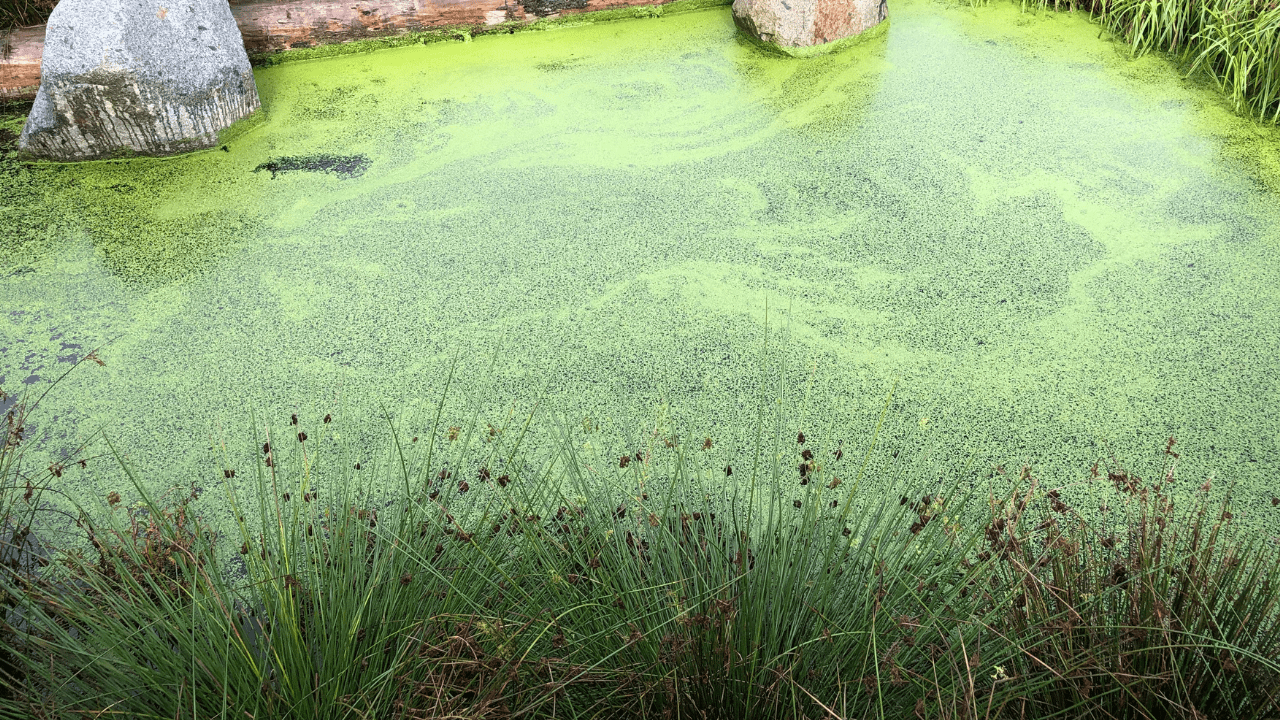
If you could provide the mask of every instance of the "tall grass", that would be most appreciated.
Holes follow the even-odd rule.
[[[701,718],[1274,717],[1280,665],[1275,593],[1268,580],[1280,557],[1233,531],[1228,509],[1208,513],[1207,502],[1176,518],[1165,493],[1173,465],[1148,484],[1118,468],[1092,481],[1119,487],[1108,526],[1095,528],[1024,470],[1014,492],[997,496],[966,478],[924,483],[906,453],[872,484],[864,475],[876,430],[858,453],[818,445],[781,413],[760,419],[756,446],[747,456],[713,464],[715,439],[656,430],[634,445],[607,453],[580,428],[555,423],[546,449],[524,448],[531,417],[497,428],[479,420],[409,432],[388,420],[386,456],[362,467],[328,434],[329,418],[304,418],[253,438],[253,466],[224,467],[221,490],[153,499],[135,482],[144,503],[131,509],[114,492],[79,517],[85,544],[49,550],[49,567],[8,566],[0,581],[9,603],[0,643],[10,658],[1,706],[11,717],[320,718],[696,717]],[[201,522],[201,504],[215,496],[235,512],[234,537],[219,537]],[[7,509],[20,515],[30,503],[10,482]]]
[[[1040,497],[1047,508],[1035,514],[1037,482],[995,511],[986,531],[989,552],[999,558],[991,579],[993,586],[1017,588],[1013,604],[1005,606],[1004,630],[1023,653],[1008,671],[1041,690],[1018,701],[1033,717],[1274,718],[1280,693],[1276,674],[1280,632],[1277,622],[1277,595],[1270,582],[1278,561],[1275,546],[1235,529],[1229,500],[1215,505],[1208,500],[1209,482],[1192,492],[1197,497],[1180,512],[1175,509],[1174,493],[1176,457],[1172,437],[1165,451],[1169,463],[1149,482],[1116,466],[1104,474],[1094,465],[1093,479],[1113,485],[1120,502],[1105,509],[1103,527],[1093,527],[1053,490]]]
[[[57,4],[57,0],[0,0],[0,30],[11,28],[40,24],[46,20],[52,10]]]
[[[1156,51],[1166,53],[1191,73],[1201,72],[1227,94],[1238,112],[1250,114],[1270,122],[1280,121],[1280,6],[1272,0],[1020,0],[1024,8],[1083,10],[1116,37],[1129,45],[1135,54]]]
[[[56,5],[57,0],[0,0],[0,62],[7,61],[12,53],[12,46],[10,37],[14,29],[25,26],[36,25],[45,22]]]

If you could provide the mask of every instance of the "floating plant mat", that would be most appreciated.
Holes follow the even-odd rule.
[[[1269,501],[1279,469],[1280,277],[1277,133],[1233,116],[1214,91],[1189,85],[1161,58],[1132,59],[1079,16],[898,2],[886,35],[833,56],[800,61],[764,55],[737,37],[728,10],[441,44],[275,67],[257,73],[266,121],[221,149],[182,158],[62,166],[6,164],[0,215],[0,380],[7,391],[37,389],[95,346],[106,365],[84,364],[47,398],[36,428],[53,433],[52,453],[104,428],[150,487],[219,483],[223,437],[233,466],[250,464],[250,408],[282,429],[293,412],[312,433],[325,413],[341,413],[347,432],[377,435],[383,405],[404,418],[436,401],[455,354],[458,395],[443,424],[459,424],[466,393],[483,387],[486,421],[539,409],[595,432],[580,442],[634,452],[661,406],[715,443],[692,460],[708,471],[746,463],[761,382],[765,313],[788,334],[771,336],[772,357],[785,363],[795,428],[829,449],[844,441],[843,473],[853,474],[889,390],[898,381],[882,458],[903,447],[929,456],[915,468],[923,485],[967,465],[972,476],[1029,462],[1045,483],[1083,482],[1095,460],[1114,455],[1141,474],[1157,471],[1168,437],[1177,437],[1181,486],[1236,487],[1236,517],[1271,531],[1280,512]],[[105,461],[58,479],[79,499],[129,488]],[[1086,482],[1065,495],[1078,508],[1097,507],[1108,491]],[[224,522],[215,492],[200,502]]]

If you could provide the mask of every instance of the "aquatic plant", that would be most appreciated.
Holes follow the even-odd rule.
[[[1173,512],[1176,454],[1168,443],[1165,466],[1147,482],[1114,464],[1085,481],[1106,486],[1114,504],[1095,525],[1025,469],[1008,483],[983,486],[979,478],[925,481],[907,453],[896,453],[874,495],[862,488],[878,427],[857,454],[816,440],[781,410],[759,413],[756,446],[747,456],[726,458],[706,433],[678,435],[663,423],[624,450],[596,446],[593,423],[553,423],[549,453],[523,446],[535,416],[492,425],[478,416],[449,425],[440,406],[425,427],[386,419],[389,441],[382,456],[333,440],[333,417],[299,417],[252,439],[252,467],[223,466],[221,491],[238,537],[219,537],[202,520],[200,489],[154,499],[134,480],[142,504],[129,506],[113,491],[78,518],[87,543],[50,551],[48,567],[10,565],[0,583],[9,600],[0,645],[10,655],[0,707],[12,716],[229,717],[818,717],[1274,717],[1280,674],[1277,598],[1270,584],[1280,553],[1235,531],[1229,504],[1211,509],[1207,487],[1183,514]],[[7,481],[4,498],[11,513],[24,487]]]
[[[1275,122],[1280,120],[1280,5],[1258,0],[1209,0],[1205,3],[1186,0],[1019,0],[1024,9],[1083,10],[1118,39],[1128,44],[1135,55],[1155,51],[1168,54],[1191,74],[1201,73],[1215,83],[1231,100],[1237,111]],[[985,0],[971,0],[971,4],[979,4]]]
[[[999,634],[1018,653],[1001,663],[997,679],[1013,686],[1007,701],[1025,717],[1258,718],[1275,716],[1280,698],[1276,677],[1280,630],[1277,626],[1277,594],[1270,581],[1279,556],[1274,545],[1234,529],[1230,500],[1210,501],[1211,482],[1176,494],[1174,438],[1165,447],[1167,465],[1147,481],[1115,464],[1104,471],[1093,465],[1090,482],[1109,483],[1118,495],[1118,505],[1101,507],[1102,522],[1094,524],[1064,502],[1059,489],[1043,490],[1024,468],[1025,491],[993,507],[985,532],[988,546],[978,558],[993,557],[990,589],[1005,592]],[[1180,513],[1175,508],[1175,496],[1188,503]]]

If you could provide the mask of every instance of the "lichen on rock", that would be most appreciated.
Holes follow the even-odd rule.
[[[100,159],[124,155],[169,155],[216,146],[219,132],[258,109],[259,101],[247,54],[226,0],[82,0],[62,0],[49,19],[39,91],[19,141],[21,151],[49,160],[72,161]]]

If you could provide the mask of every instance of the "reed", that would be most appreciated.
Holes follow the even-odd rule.
[[[331,418],[294,418],[252,439],[253,464],[221,467],[222,488],[151,497],[135,482],[142,504],[127,507],[114,492],[78,517],[84,543],[40,550],[49,563],[9,563],[0,577],[7,604],[0,645],[7,654],[1,710],[13,717],[341,718],[678,717],[734,718],[1275,717],[1280,668],[1276,597],[1270,582],[1280,555],[1235,531],[1227,506],[1210,511],[1207,491],[1181,515],[1172,510],[1175,453],[1149,483],[1115,466],[1086,480],[1114,487],[1114,507],[1098,527],[1024,470],[1007,493],[969,477],[926,482],[908,453],[887,460],[872,492],[866,475],[878,427],[857,454],[814,442],[774,403],[762,403],[754,449],[721,466],[714,438],[657,429],[627,447],[606,451],[589,426],[526,418],[493,427],[476,412],[454,427],[441,420],[443,402],[434,420],[415,432],[387,420],[388,446],[378,462],[355,463],[352,448],[330,437]],[[24,483],[6,482],[4,497],[14,534],[3,547],[11,554],[40,504]],[[234,537],[219,537],[201,521],[202,507],[214,495],[235,514]],[[550,425],[545,448],[526,447],[527,430]]]
[[[1090,0],[1018,0],[1024,9],[1083,11],[1119,40],[1128,44],[1135,56],[1154,51],[1166,54],[1189,74],[1207,78],[1229,97],[1237,112],[1271,122],[1280,121],[1280,6],[1269,0]],[[971,0],[971,4],[982,4],[986,0]]]
[[[45,22],[56,5],[58,0],[0,0],[0,62],[7,60],[12,52],[10,41],[10,35],[15,28],[40,24]]]
[[[0,28],[28,26],[39,24],[45,21],[52,10],[57,4],[57,0],[0,0]]]

